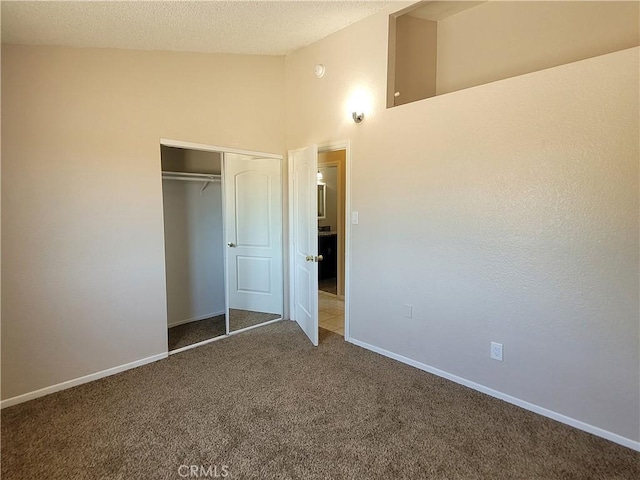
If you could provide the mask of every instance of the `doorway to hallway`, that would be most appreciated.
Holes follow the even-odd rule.
[[[344,336],[345,332],[344,297],[345,273],[345,237],[346,227],[345,223],[346,189],[346,149],[326,150],[319,148],[318,155],[318,252],[322,257],[322,261],[318,265],[318,314],[319,328]]]
[[[344,336],[344,300],[320,290],[319,289],[318,296],[319,322],[319,328],[324,329],[342,336]]]
[[[314,346],[318,345],[320,334],[340,334],[348,341],[350,336],[349,327],[349,243],[351,226],[345,219],[350,209],[350,142],[347,140],[319,146],[313,145],[288,151],[289,179],[290,246],[290,318],[298,323]],[[334,158],[325,159],[322,167],[333,166],[336,173],[336,185],[335,216],[334,220],[328,219],[326,196],[327,186],[320,168],[319,158],[322,153]],[[335,294],[319,290],[319,267],[324,264],[325,253],[336,258],[335,271]],[[322,238],[335,235],[335,246],[328,252],[321,252]],[[329,330],[319,325],[320,304],[323,299],[325,308],[322,315]],[[343,161],[337,161],[334,156],[340,156]]]

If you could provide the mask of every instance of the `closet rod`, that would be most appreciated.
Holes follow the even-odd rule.
[[[194,178],[175,176],[167,175],[163,175],[162,178],[168,180],[194,181],[195,182],[213,182],[220,181],[220,177],[219,176],[215,177],[206,177]]]
[[[169,171],[162,171],[162,179],[180,180],[195,181],[215,181],[221,179],[221,175],[214,174],[194,173],[179,172]]]
[[[203,184],[200,192],[201,196],[205,190],[210,183],[217,182],[221,182],[221,175],[192,173],[180,172],[162,171],[162,180],[178,180],[183,181],[202,182]]]

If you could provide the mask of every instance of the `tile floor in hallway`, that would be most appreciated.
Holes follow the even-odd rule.
[[[318,294],[319,324],[320,327],[331,331],[340,335],[344,336],[344,300],[320,290]]]

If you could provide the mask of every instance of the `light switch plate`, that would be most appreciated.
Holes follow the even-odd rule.
[[[353,211],[352,214],[352,224],[354,224],[354,225],[359,223],[359,212],[357,211]]]

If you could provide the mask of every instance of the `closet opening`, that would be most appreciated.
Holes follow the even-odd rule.
[[[345,332],[345,245],[346,227],[345,223],[346,199],[346,150],[342,149],[324,151],[320,148],[318,155],[318,253],[324,258],[318,265],[318,320],[320,328],[344,336]]]
[[[168,351],[173,351],[219,337],[227,335],[224,272],[223,200],[222,193],[222,155],[218,152],[211,152],[161,146],[162,183],[164,222],[168,343]]]
[[[162,140],[161,145],[167,308],[168,352],[172,354],[282,319],[283,303],[282,217],[281,157],[273,154],[262,154],[169,140]]]

